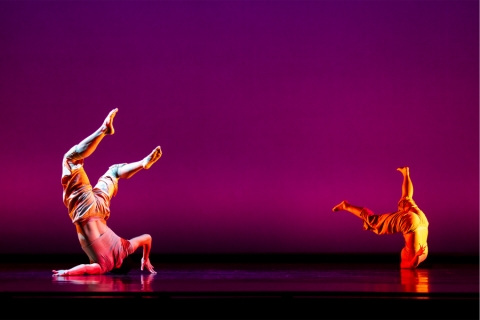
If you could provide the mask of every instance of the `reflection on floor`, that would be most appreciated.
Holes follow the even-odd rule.
[[[51,270],[62,266],[46,263],[2,263],[0,267],[0,293],[5,310],[15,310],[16,318],[88,318],[90,308],[95,308],[96,318],[119,318],[222,319],[281,319],[310,319],[315,318],[338,319],[479,319],[479,263],[455,264],[433,264],[428,267],[415,270],[400,270],[396,264],[306,263],[161,263],[155,264],[157,275],[135,269],[127,275],[101,275],[52,277]],[[51,303],[74,309],[74,313],[52,312]],[[89,310],[82,311],[87,305]]]

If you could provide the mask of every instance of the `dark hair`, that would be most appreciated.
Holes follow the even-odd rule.
[[[133,267],[133,263],[132,259],[128,256],[124,258],[120,267],[112,269],[110,272],[114,274],[128,274],[132,268]]]

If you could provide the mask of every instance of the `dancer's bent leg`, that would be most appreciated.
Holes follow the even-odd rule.
[[[412,181],[410,177],[409,167],[401,167],[396,169],[401,172],[403,176],[402,189],[402,196],[398,204],[398,209],[401,211],[407,212],[413,209],[417,208],[417,207],[413,199],[413,192],[414,190]]]
[[[401,172],[403,176],[402,191],[402,198],[408,198],[412,199],[413,197],[413,193],[414,189],[413,188],[413,184],[410,177],[409,171],[409,167],[401,167],[396,170]]]
[[[113,120],[115,116],[118,111],[118,108],[114,109],[108,114],[103,123],[95,132],[83,140],[77,145],[75,150],[77,154],[76,160],[80,160],[85,158],[91,155],[95,150],[102,139],[107,135],[113,135],[114,133]]]
[[[87,211],[92,207],[92,203],[95,201],[91,194],[82,191],[88,191],[90,183],[86,173],[83,167],[83,159],[87,157],[93,153],[98,145],[105,135],[114,133],[113,124],[113,119],[118,110],[114,108],[107,116],[100,128],[83,140],[78,144],[73,146],[64,156],[62,166],[62,175],[63,197],[64,203],[69,209],[69,213],[74,223],[83,217],[86,218]],[[108,184],[102,188],[108,195]]]
[[[161,157],[162,153],[160,146],[157,146],[150,154],[143,159],[139,161],[131,163],[128,163],[118,168],[117,173],[117,178],[127,179],[131,177],[136,173],[143,169],[148,169]]]
[[[340,204],[336,205],[332,210],[333,211],[347,211],[362,219],[361,214],[364,209],[363,207],[360,207],[349,204],[346,200],[343,200]]]
[[[143,159],[136,162],[112,165],[108,170],[99,180],[97,184],[94,189],[101,189],[104,193],[108,194],[110,198],[116,195],[118,188],[118,179],[127,179],[131,177],[138,172],[143,169],[148,169],[161,157],[162,153],[160,146],[157,146],[152,152]]]

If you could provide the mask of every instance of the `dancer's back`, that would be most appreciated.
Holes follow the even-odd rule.
[[[410,214],[414,215],[416,221],[415,224],[415,229],[411,232],[403,234],[405,241],[405,247],[402,251],[401,255],[402,263],[402,267],[407,267],[408,263],[407,262],[412,260],[412,259],[419,250],[422,245],[425,247],[424,254],[419,257],[418,265],[426,259],[428,255],[428,247],[427,243],[428,235],[428,229],[429,223],[423,211],[419,209],[415,203],[409,210]]]
[[[101,219],[97,219],[93,218],[95,219],[90,219],[82,223],[75,224],[77,233],[78,234],[78,238],[82,247],[83,247],[91,243],[98,238],[107,231],[108,228],[105,220]]]

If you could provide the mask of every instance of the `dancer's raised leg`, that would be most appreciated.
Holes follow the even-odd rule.
[[[401,172],[403,176],[402,191],[402,198],[408,197],[408,198],[412,199],[413,197],[413,191],[414,191],[412,182],[410,176],[409,171],[409,167],[401,167],[396,170]]]
[[[128,179],[129,178],[139,171],[143,169],[148,169],[161,157],[162,153],[160,146],[157,146],[150,154],[143,159],[139,161],[126,164],[118,168],[117,175],[118,178]]]
[[[332,211],[336,212],[337,211],[347,211],[362,219],[361,217],[361,213],[363,210],[363,208],[362,207],[354,206],[350,204],[345,200],[343,200],[343,201],[334,207],[333,207]]]
[[[113,120],[115,116],[118,111],[118,108],[115,108],[108,114],[103,123],[95,132],[80,142],[76,147],[76,151],[80,159],[86,158],[92,154],[95,150],[102,139],[107,135],[113,135],[114,133]]]

